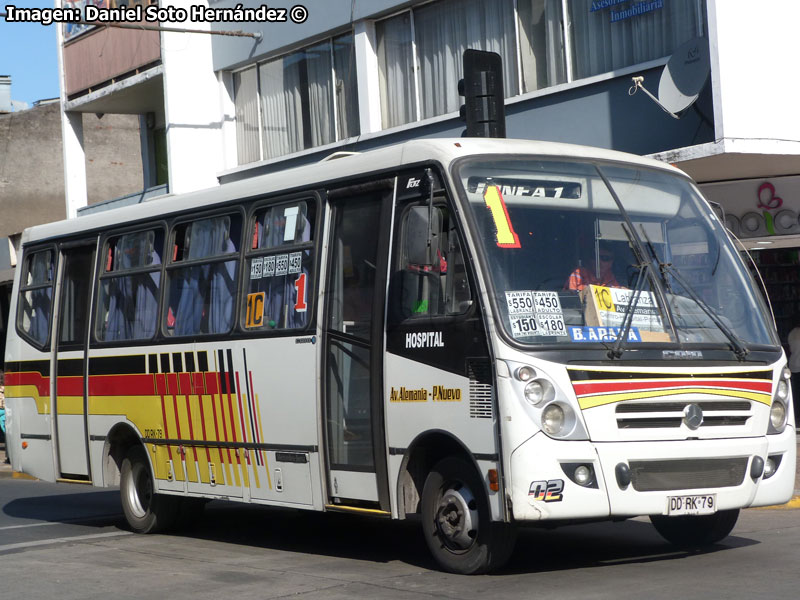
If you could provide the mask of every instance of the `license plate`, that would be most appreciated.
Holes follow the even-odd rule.
[[[708,495],[695,495],[671,496],[667,498],[667,504],[666,515],[670,516],[689,515],[701,515],[712,514],[717,511],[716,502],[716,494],[710,494]]]

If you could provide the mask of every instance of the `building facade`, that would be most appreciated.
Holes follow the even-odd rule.
[[[4,112],[0,103],[0,207],[3,212],[0,221],[0,356],[4,350],[6,321],[21,233],[25,228],[66,218],[61,110],[57,100],[40,100],[31,109],[18,101],[5,105],[15,111]],[[80,120],[85,133],[84,145],[86,156],[87,204],[98,205],[108,199],[139,191],[142,184],[141,155],[137,120],[127,115],[107,115],[83,114]],[[10,78],[6,77],[7,89],[10,98]],[[0,88],[4,82],[0,76]]]
[[[320,160],[335,151],[359,151],[420,137],[459,137],[464,126],[457,113],[462,100],[457,93],[463,49],[472,48],[495,51],[503,58],[508,136],[584,144],[654,156],[677,165],[698,181],[709,198],[719,203],[732,230],[751,248],[780,248],[783,254],[760,250],[765,264],[785,265],[795,278],[800,235],[800,124],[794,109],[800,83],[789,75],[800,41],[793,28],[800,19],[800,6],[793,0],[756,4],[739,0],[307,0],[300,11],[285,4],[286,21],[268,21],[260,2],[164,0],[157,6],[185,18],[162,23],[173,31],[103,28],[62,30],[62,94],[68,215],[86,210],[85,157],[81,152],[80,113],[126,113],[139,115],[143,142],[144,195],[180,193]],[[708,75],[701,77],[678,115],[669,115],[633,83],[636,76],[656,96],[669,58],[691,41],[708,60]],[[782,288],[774,293],[788,295],[779,327],[782,338],[800,317],[800,301]],[[255,11],[242,22],[236,6]],[[84,0],[63,3],[81,6]]]

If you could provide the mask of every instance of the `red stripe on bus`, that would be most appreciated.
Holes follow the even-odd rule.
[[[236,378],[236,390],[239,407],[240,419],[240,423],[242,428],[243,442],[247,443],[247,431],[245,425],[245,419],[244,410],[242,402],[242,397],[239,374],[237,370],[235,374]],[[245,451],[245,455],[248,465],[251,464],[250,453]]]
[[[193,385],[193,394],[200,395],[205,394],[204,378],[202,373],[194,373],[191,374]]]
[[[163,396],[167,395],[166,382],[166,374],[158,374],[156,378],[157,386],[157,394]]]
[[[5,375],[5,386],[35,386],[37,389],[38,396],[50,396],[50,377],[44,377],[38,372],[7,372]]]
[[[189,429],[190,440],[194,441],[195,437],[193,429],[193,423],[190,399],[191,385],[191,381],[190,374],[186,373],[178,373],[179,390],[179,394],[182,387],[185,399]],[[198,462],[197,450],[196,446],[192,446],[192,449],[195,461]]]
[[[168,420],[167,422],[165,396],[161,395],[162,414],[165,439],[169,439]],[[167,445],[169,460],[172,461],[172,457],[171,446]],[[161,380],[160,379],[164,377],[163,375],[157,375],[157,379]]]
[[[205,422],[204,409],[204,404],[202,396],[198,398],[200,419],[201,423],[202,439],[204,441],[208,441],[206,430]],[[205,448],[208,463],[211,463],[210,451],[207,445]]]
[[[220,408],[222,416],[223,432],[226,442],[230,441],[227,430],[227,421],[225,418],[225,401],[224,396],[221,392],[220,373],[214,373],[216,381],[216,389],[220,399]],[[227,452],[228,460],[229,464],[233,465],[230,449],[228,447]]]
[[[232,400],[231,394],[231,390],[230,371],[226,369],[225,376],[228,400],[228,405],[230,413],[233,441],[238,442],[239,441],[236,434],[235,425],[235,419]],[[235,452],[236,460],[237,465],[241,465],[240,457],[238,452]],[[228,365],[231,367],[234,365]]]
[[[58,377],[57,382],[57,396],[78,396],[82,397],[84,394],[84,385],[83,376],[65,376],[63,377]]]
[[[89,396],[147,396],[158,395],[158,390],[155,388],[153,376],[145,374],[139,375],[98,375],[90,376],[89,383]]]
[[[208,372],[204,374],[207,393],[213,395],[219,393],[219,374],[212,372]]]
[[[651,380],[640,380],[617,382],[573,382],[573,386],[578,396],[601,393],[616,393],[630,391],[643,391],[670,388],[678,389],[687,387],[694,388],[698,387],[736,389],[754,392],[771,393],[772,384],[768,381],[736,381],[728,380],[682,379],[683,380],[661,381],[655,382]]]
[[[255,398],[255,389],[253,382],[252,371],[248,371],[248,375],[250,383],[251,395],[251,401],[253,408],[254,427],[256,435],[256,440],[260,445],[261,441],[261,431],[260,416],[258,413],[258,407]],[[265,464],[265,459],[263,451],[259,451],[262,464]]]

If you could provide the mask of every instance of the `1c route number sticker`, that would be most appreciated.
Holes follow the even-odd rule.
[[[512,334],[515,338],[538,336],[563,336],[567,333],[557,292],[551,291],[507,291],[505,293]]]

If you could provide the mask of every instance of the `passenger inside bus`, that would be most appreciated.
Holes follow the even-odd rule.
[[[222,262],[215,261],[208,264],[192,265],[174,271],[170,294],[170,310],[174,318],[174,335],[185,336],[200,333],[224,333],[232,328],[234,309],[236,259]],[[176,240],[174,261],[188,261],[234,254],[238,250],[233,239],[231,216],[225,216],[196,221],[187,225],[183,235]]]
[[[305,305],[308,298],[298,298],[298,282],[300,277],[310,278],[313,264],[313,251],[309,248],[287,252],[284,247],[308,244],[312,241],[313,204],[309,207],[305,201],[266,207],[255,214],[251,249],[260,255],[251,259],[251,265],[256,264],[262,269],[250,276],[247,291],[248,295],[264,293],[263,325],[258,326],[273,329],[293,329],[305,327],[309,315]],[[247,324],[251,328],[257,325]]]
[[[105,328],[98,334],[106,341],[113,341],[151,338],[156,331],[160,270],[149,273],[117,276],[107,279],[101,291],[103,299],[102,306],[107,300],[107,310]],[[156,235],[154,231],[149,231],[124,235],[110,241],[108,251],[109,255],[106,270],[110,272],[124,272],[133,269],[161,265],[161,239],[156,245]]]

